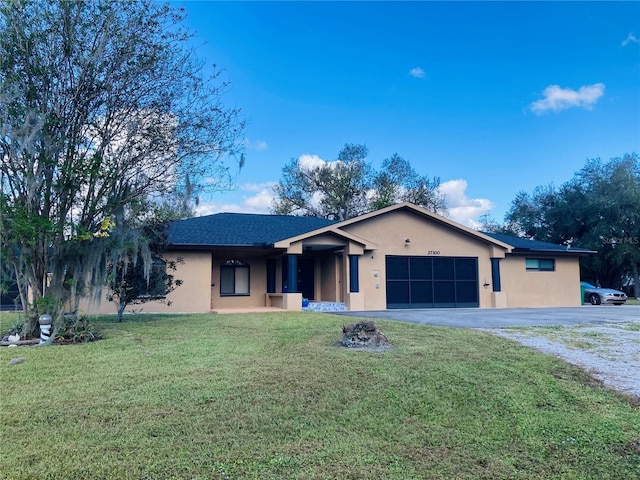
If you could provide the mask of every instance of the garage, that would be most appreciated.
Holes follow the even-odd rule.
[[[479,307],[478,274],[478,257],[473,257],[386,256],[386,285],[387,309],[430,308],[460,308]]]

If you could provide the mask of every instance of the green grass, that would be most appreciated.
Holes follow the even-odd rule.
[[[353,351],[336,347],[345,318],[323,314],[294,313],[233,315],[133,316],[120,325],[107,318],[98,320],[104,339],[98,342],[68,346],[0,348],[1,396],[0,479],[487,479],[615,479],[640,477],[640,413],[633,401],[593,382],[585,373],[556,359],[505,340],[475,331],[377,321],[395,348],[384,352]],[[8,367],[10,358],[24,356],[25,362]],[[5,314],[0,323],[6,330],[14,320]]]

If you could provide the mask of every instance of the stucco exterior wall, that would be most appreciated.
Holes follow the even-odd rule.
[[[488,308],[492,306],[491,286],[483,287],[485,283],[491,283],[491,255],[504,255],[503,251],[496,252],[494,247],[462,232],[456,232],[449,227],[432,222],[410,212],[399,210],[344,227],[347,232],[364,238],[379,245],[377,250],[366,252],[360,259],[359,265],[360,289],[364,296],[363,303],[365,310],[386,309],[385,255],[448,257],[478,257],[479,304],[481,308]]]
[[[126,311],[141,311],[151,313],[184,313],[189,312],[198,313],[209,312],[210,298],[210,286],[211,252],[172,252],[164,255],[165,260],[169,261],[181,258],[183,263],[177,263],[176,270],[173,274],[176,279],[181,279],[184,283],[166,297],[171,302],[171,306],[158,301],[150,301],[143,304],[129,306]],[[114,314],[118,311],[114,303],[107,300],[108,291],[104,288],[99,302],[89,299],[82,300],[80,304],[80,311],[90,314]]]
[[[522,255],[513,255],[501,260],[500,266],[502,282],[502,290],[506,296],[506,307],[511,308],[577,306],[581,304],[579,283],[580,279],[578,257],[555,257],[555,271],[526,271],[525,258],[542,258],[538,255],[537,257]],[[554,258],[551,255],[543,258]]]

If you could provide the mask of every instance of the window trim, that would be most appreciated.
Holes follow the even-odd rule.
[[[528,272],[555,272],[555,258],[525,258],[525,270]],[[550,267],[542,266],[541,263],[544,262],[550,262]],[[529,265],[535,262],[535,266]]]
[[[249,296],[251,295],[250,266],[247,262],[237,259],[230,259],[220,264],[220,297],[230,297]],[[240,269],[246,269],[247,283],[247,292],[237,293],[236,271]],[[231,270],[233,274],[233,293],[223,293],[223,272],[226,270]]]

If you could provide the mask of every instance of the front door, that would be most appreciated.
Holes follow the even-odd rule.
[[[303,298],[311,300],[315,300],[315,259],[311,257],[301,257],[298,261],[298,292],[302,293]]]

